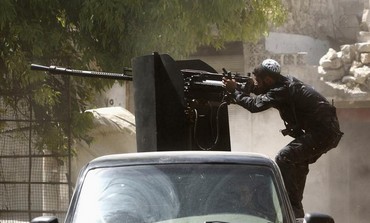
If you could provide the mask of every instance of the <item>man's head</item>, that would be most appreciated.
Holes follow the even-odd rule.
[[[255,77],[257,84],[256,94],[262,94],[267,92],[270,88],[274,86],[281,76],[280,71],[281,73],[281,68],[279,63],[277,61],[270,59],[266,59],[258,66],[254,69],[253,73]]]

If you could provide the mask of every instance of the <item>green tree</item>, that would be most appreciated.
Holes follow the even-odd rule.
[[[196,51],[199,46],[210,45],[220,50],[227,41],[256,41],[273,27],[283,24],[285,13],[280,0],[112,0],[108,1],[94,0],[1,0],[0,5],[0,88],[3,101],[14,109],[18,108],[20,95],[28,95],[28,99],[32,104],[35,117],[38,121],[35,129],[39,137],[37,141],[40,149],[53,148],[57,151],[63,151],[67,144],[66,136],[67,128],[71,129],[74,138],[84,139],[86,131],[91,127],[91,118],[82,112],[93,102],[95,95],[112,85],[113,81],[91,78],[72,78],[45,74],[28,69],[31,63],[52,64],[78,69],[103,70],[120,73],[124,65],[129,67],[132,57],[148,54],[154,51],[171,54],[174,58],[183,58]],[[71,123],[61,122],[69,118],[65,108],[69,103],[72,110]],[[72,95],[69,102],[67,94]],[[46,120],[58,120],[50,123]]]

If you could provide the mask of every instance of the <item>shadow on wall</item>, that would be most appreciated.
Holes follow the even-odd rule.
[[[370,118],[370,108],[344,108],[338,110],[338,115],[344,135],[342,140],[338,148],[329,155],[329,171],[331,206],[331,210],[334,216],[339,216],[343,219],[336,222],[351,222],[362,223],[369,222],[370,216],[369,210],[370,194],[367,192],[370,187],[370,153],[369,146]]]

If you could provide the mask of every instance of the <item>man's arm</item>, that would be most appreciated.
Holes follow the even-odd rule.
[[[255,96],[246,95],[238,91],[235,91],[233,95],[235,99],[236,104],[237,104],[243,107],[252,113],[256,113],[259,112],[264,111],[272,107],[273,107],[273,99],[268,96],[268,92],[267,94],[262,94]]]
[[[226,77],[223,81],[224,87],[230,94],[233,99],[234,103],[239,105],[243,107],[249,111],[253,113],[260,112],[268,109],[272,107],[276,107],[276,105],[283,102],[286,98],[286,93],[288,89],[283,86],[271,89],[265,94],[254,95],[252,96],[250,95],[251,91],[253,93],[250,89],[253,89],[253,87],[243,86],[238,86],[238,83],[231,79],[226,79]]]
[[[272,107],[276,108],[278,109],[281,105],[285,104],[289,104],[288,102],[289,98],[288,89],[286,86],[282,86],[270,89],[267,93],[263,94],[255,95],[248,95],[242,93],[244,92],[236,91],[232,94],[234,98],[236,104],[237,104],[243,107],[249,111],[253,113],[264,111]]]

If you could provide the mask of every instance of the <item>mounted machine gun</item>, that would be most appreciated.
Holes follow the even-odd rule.
[[[51,74],[58,74],[85,77],[93,77],[133,81],[134,90],[136,133],[138,151],[163,151],[186,150],[216,150],[231,151],[227,105],[229,105],[229,96],[223,87],[222,81],[223,77],[232,78],[242,85],[253,81],[250,77],[232,73],[225,70],[222,74],[217,73],[211,66],[200,60],[182,60],[176,61],[166,54],[152,53],[154,54],[138,57],[132,59],[132,68],[125,68],[123,73],[114,73],[78,70],[54,66],[47,66],[32,64],[30,69],[42,71],[46,71]]]

